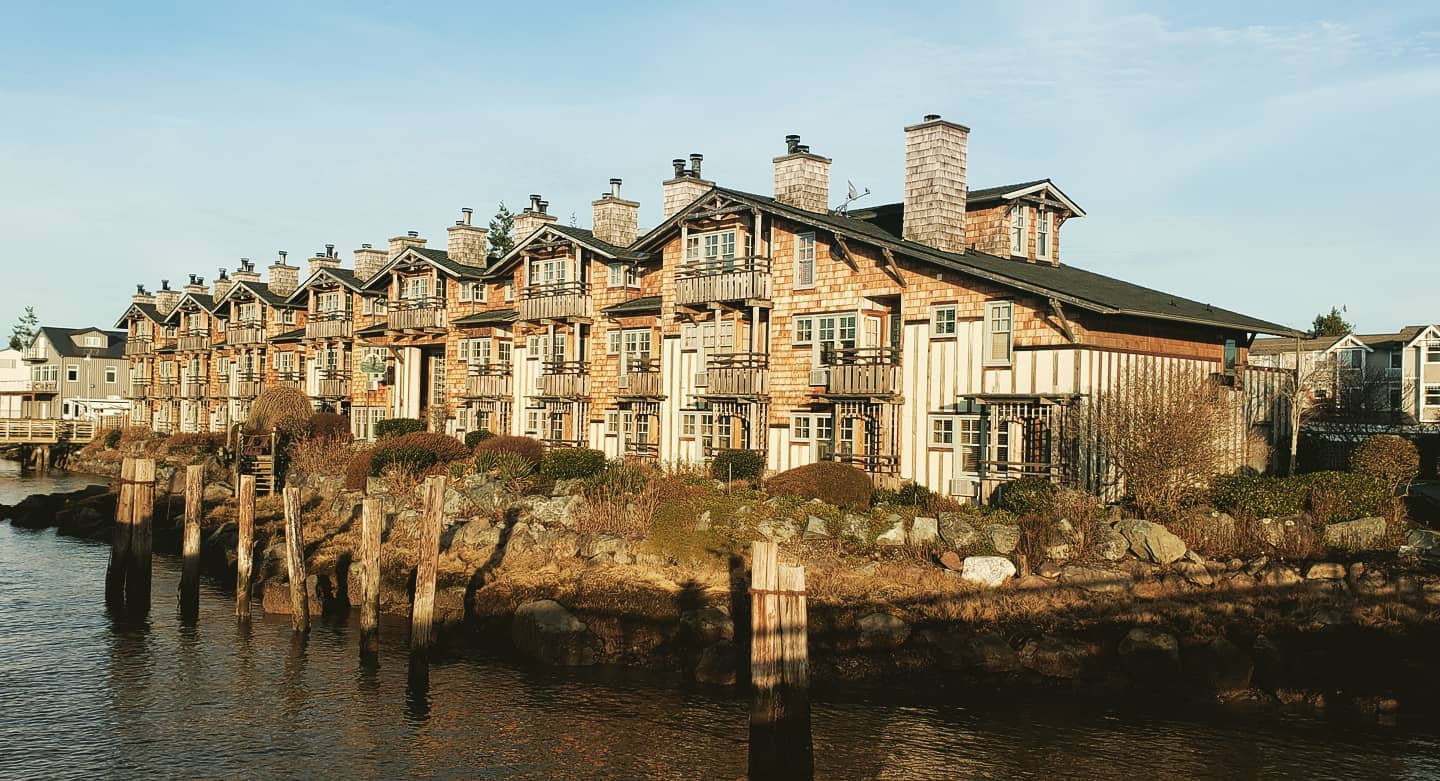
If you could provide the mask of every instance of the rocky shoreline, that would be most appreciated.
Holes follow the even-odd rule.
[[[803,523],[773,524],[763,532],[816,563],[809,618],[812,674],[820,686],[855,681],[934,680],[937,675],[996,690],[1033,687],[1108,695],[1125,693],[1384,719],[1429,708],[1440,682],[1426,660],[1440,634],[1440,579],[1422,556],[1376,555],[1298,565],[1268,557],[1217,562],[1184,548],[1159,524],[1120,518],[1092,546],[1102,554],[1095,560],[1061,562],[1050,556],[1030,573],[1017,572],[1005,549],[1012,531],[994,526],[978,529],[958,517],[899,519],[876,535],[881,551],[868,560],[825,560],[818,552],[857,518],[816,516]],[[472,473],[453,481],[448,491],[435,614],[444,644],[482,644],[550,665],[613,665],[667,671],[713,686],[742,683],[748,636],[748,596],[744,561],[708,568],[679,562],[643,542],[585,530],[575,515],[580,499],[562,482],[545,496],[506,497],[496,482]],[[312,609],[318,614],[347,612],[358,602],[358,578],[349,577],[362,492],[344,491],[334,478],[315,478],[303,483]],[[17,528],[55,527],[63,534],[108,542],[115,504],[109,489],[92,489],[34,497],[0,511]],[[414,565],[407,552],[419,497],[373,478],[369,493],[384,497],[389,518],[382,564],[382,611],[408,616]],[[278,500],[262,499],[257,509],[257,597],[265,612],[287,613],[290,605],[281,552]],[[203,570],[220,583],[233,583],[236,537],[229,487],[213,482],[205,492]],[[177,553],[183,498],[157,490],[156,551]],[[950,549],[922,567],[883,552],[887,534],[906,544],[934,537]],[[955,537],[983,535],[996,555],[959,556]],[[1424,547],[1432,542],[1427,531],[1410,541]]]

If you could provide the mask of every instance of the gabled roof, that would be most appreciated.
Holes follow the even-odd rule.
[[[1286,335],[1299,333],[1291,328],[1070,266],[1018,261],[968,249],[961,253],[947,252],[904,239],[873,222],[841,214],[812,212],[779,202],[773,198],[715,186],[711,192],[731,201],[757,208],[798,223],[810,225],[847,238],[871,244],[941,268],[954,270],[995,284],[1049,298],[1093,312],[1210,326],[1237,331]],[[631,250],[649,249],[678,227],[678,223],[708,200],[708,195],[700,197],[639,239]]]
[[[501,309],[485,311],[450,320],[450,325],[465,327],[502,325],[513,323],[519,315],[514,308]]]
[[[662,310],[662,296],[645,296],[628,300],[605,308],[601,310],[602,314],[611,317],[619,317],[653,315],[659,315]]]
[[[217,307],[217,303],[212,295],[199,293],[184,293],[177,302],[176,306],[171,312],[169,317],[173,317],[177,313],[184,307],[187,302],[191,302],[208,313],[213,313]]]
[[[288,302],[286,298],[272,291],[266,283],[246,280],[235,280],[228,290],[213,303],[217,307],[236,295],[237,290],[245,289],[257,298],[269,305],[278,307],[291,308],[297,306]]]
[[[135,302],[128,307],[114,327],[118,328],[125,327],[128,320],[137,315],[159,324],[163,323],[166,317],[160,313],[157,306],[152,303]]]
[[[1297,340],[1293,338],[1258,338],[1250,345],[1249,352],[1253,356],[1288,354],[1296,351]],[[1328,337],[1304,338],[1298,340],[1300,352],[1325,352],[1335,346],[1343,337],[1326,336]]]
[[[527,247],[548,233],[553,233],[577,243],[583,247],[608,258],[626,260],[643,260],[646,256],[642,253],[636,253],[627,248],[622,248],[596,238],[591,230],[570,226],[566,226],[550,223],[542,226],[514,246],[503,256],[497,259],[487,267],[486,274],[490,276],[500,273],[513,265]]]
[[[374,290],[381,287],[381,282],[385,280],[397,265],[418,260],[428,263],[455,277],[473,279],[480,279],[487,272],[484,268],[461,263],[450,258],[446,251],[421,247],[410,247],[385,264],[373,277],[363,282],[363,289]]]
[[[1440,326],[1432,325],[1424,326],[1412,326],[1403,330],[1397,335],[1402,342],[1403,346],[1408,347],[1412,346],[1423,339],[1440,339]]]
[[[48,326],[41,326],[31,344],[32,346],[42,335],[60,357],[85,358],[83,357],[118,359],[125,357],[125,347],[128,334],[124,331],[109,331],[97,327],[81,328],[68,328]],[[86,348],[73,342],[73,336],[97,332],[108,336],[106,348]]]
[[[1085,216],[1084,210],[1063,193],[1049,178],[1007,185],[969,190],[967,194],[967,204],[981,206],[996,202],[1014,200],[1042,192],[1057,201],[1076,216]]]
[[[353,270],[335,267],[323,267],[303,281],[287,299],[287,303],[298,306],[308,293],[308,287],[322,277],[328,277],[345,287],[357,292],[364,292],[364,286]]]

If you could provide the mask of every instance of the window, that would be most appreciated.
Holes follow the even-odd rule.
[[[932,311],[932,336],[954,336],[957,332],[957,306],[936,306]]]
[[[795,329],[793,343],[798,345],[811,344],[814,338],[814,319],[810,317],[798,317],[794,319]]]
[[[457,344],[456,360],[460,362],[468,362],[470,351],[471,340],[467,339],[460,339]]]
[[[638,270],[634,265],[621,263],[613,263],[608,265],[607,286],[613,288],[623,287],[638,288],[640,284]]]
[[[610,355],[615,355],[620,354],[622,333],[619,329],[612,329],[607,332],[606,352]]]
[[[1005,301],[993,301],[986,304],[986,323],[985,364],[990,365],[1007,365],[1011,364],[1013,341],[1013,302]]]
[[[1397,350],[1390,353],[1389,362],[1389,367],[1396,370],[1401,369],[1403,364],[1403,353]]]
[[[1425,345],[1425,362],[1431,364],[1440,363],[1440,342],[1430,342]]]
[[[809,289],[814,287],[815,281],[815,234],[810,233],[796,235],[795,280],[794,285],[795,289]]]
[[[386,418],[386,410],[382,407],[355,407],[351,409],[352,433],[357,439],[369,440],[374,438],[374,427],[377,422]]]
[[[496,352],[497,362],[502,365],[507,366],[512,365],[513,344],[509,341],[498,341],[496,345]]]
[[[117,368],[112,366],[106,368],[105,377],[105,382],[108,384],[115,384],[117,381]]]
[[[86,347],[105,347],[102,337],[94,335],[88,335],[83,338],[85,348]]]
[[[1026,256],[1026,240],[1025,207],[1016,204],[1011,211],[1011,231],[1012,235],[1011,248],[1012,255],[1019,256]]]
[[[504,297],[504,302],[513,302],[515,297],[515,288],[513,279],[509,279],[503,283]]]
[[[938,446],[950,446],[954,445],[955,423],[954,418],[941,416],[931,416],[931,437],[930,444]]]
[[[66,378],[67,382],[77,382],[79,379],[79,369],[78,365],[72,364],[66,365]]]
[[[829,442],[834,439],[833,418],[828,415],[817,415],[813,417],[815,440],[821,442]]]
[[[607,410],[605,413],[605,430],[608,435],[618,435],[620,428],[620,415],[618,410]]]
[[[1347,369],[1358,369],[1362,368],[1363,362],[1363,352],[1358,348],[1349,348],[1337,351],[1337,364],[1340,368]]]
[[[622,364],[622,372],[627,371],[628,360],[636,360],[647,361],[651,356],[651,331],[647,329],[631,329],[623,332],[623,352],[627,361]]]
[[[959,419],[959,468],[961,472],[972,473],[978,472],[981,448],[979,419],[975,417],[964,417]]]
[[[792,417],[791,426],[791,441],[808,441],[811,437],[811,418],[807,415],[797,415]]]
[[[698,339],[699,333],[698,326],[692,323],[688,323],[682,326],[682,350],[694,350],[698,348]]]
[[[569,258],[558,258],[556,259],[540,259],[532,260],[529,269],[529,281],[531,285],[551,285],[565,283],[568,277]]]
[[[691,265],[701,265],[712,270],[732,271],[735,267],[736,230],[732,230],[702,234],[695,234],[687,237],[686,250],[686,264]]]
[[[1227,339],[1224,344],[1223,363],[1223,369],[1225,376],[1234,377],[1236,373],[1238,362],[1238,348],[1235,339]]]
[[[541,424],[543,410],[535,409],[527,409],[525,431],[532,434],[540,432]]]
[[[1050,237],[1053,214],[1047,210],[1042,209],[1038,212],[1036,226],[1037,233],[1036,244],[1036,258],[1046,259],[1050,258]]]
[[[1440,406],[1440,385],[1427,385],[1424,389],[1424,406]]]
[[[698,414],[693,412],[687,412],[682,414],[681,423],[681,438],[693,438],[697,435],[698,421],[697,422]]]
[[[853,314],[847,315],[830,315],[814,317],[818,333],[816,337],[813,364],[818,366],[827,350],[843,348],[853,348],[857,346],[857,316]]]

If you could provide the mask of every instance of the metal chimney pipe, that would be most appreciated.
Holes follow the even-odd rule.
[[[623,181],[619,178],[612,178],[609,180],[610,188],[610,193],[611,197],[618,198],[620,197],[620,188]]]
[[[463,224],[467,226],[472,225],[472,218],[473,210],[469,207],[465,207],[461,209],[463,217]]]
[[[787,149],[787,153],[792,154],[796,153],[798,150],[800,140],[800,136],[797,134],[793,134],[785,136],[785,141]]]
[[[692,175],[696,178],[702,178],[701,173],[701,165],[703,158],[702,154],[696,153],[690,154],[691,170]]]

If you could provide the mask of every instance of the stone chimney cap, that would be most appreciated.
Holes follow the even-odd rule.
[[[906,132],[933,125],[942,125],[957,129],[968,133],[970,129],[963,125],[945,120],[938,114],[925,114],[922,122],[903,128]]]
[[[147,294],[143,283],[137,283],[136,286],[136,294],[143,295]]]
[[[547,213],[549,202],[544,200],[538,201],[538,213],[543,215]]]
[[[703,155],[696,153],[691,153],[689,157],[691,164],[691,175],[697,179],[701,178],[701,164],[703,159]]]
[[[227,271],[223,266],[217,269],[218,273],[217,279],[222,281],[228,279]]]
[[[797,134],[785,135],[785,140],[788,154],[793,154],[799,151],[800,144],[799,143],[801,137]]]
[[[284,266],[286,263],[288,252],[283,250],[278,250],[278,259],[276,265]]]
[[[334,244],[325,244],[325,253],[326,257],[335,257]]]

